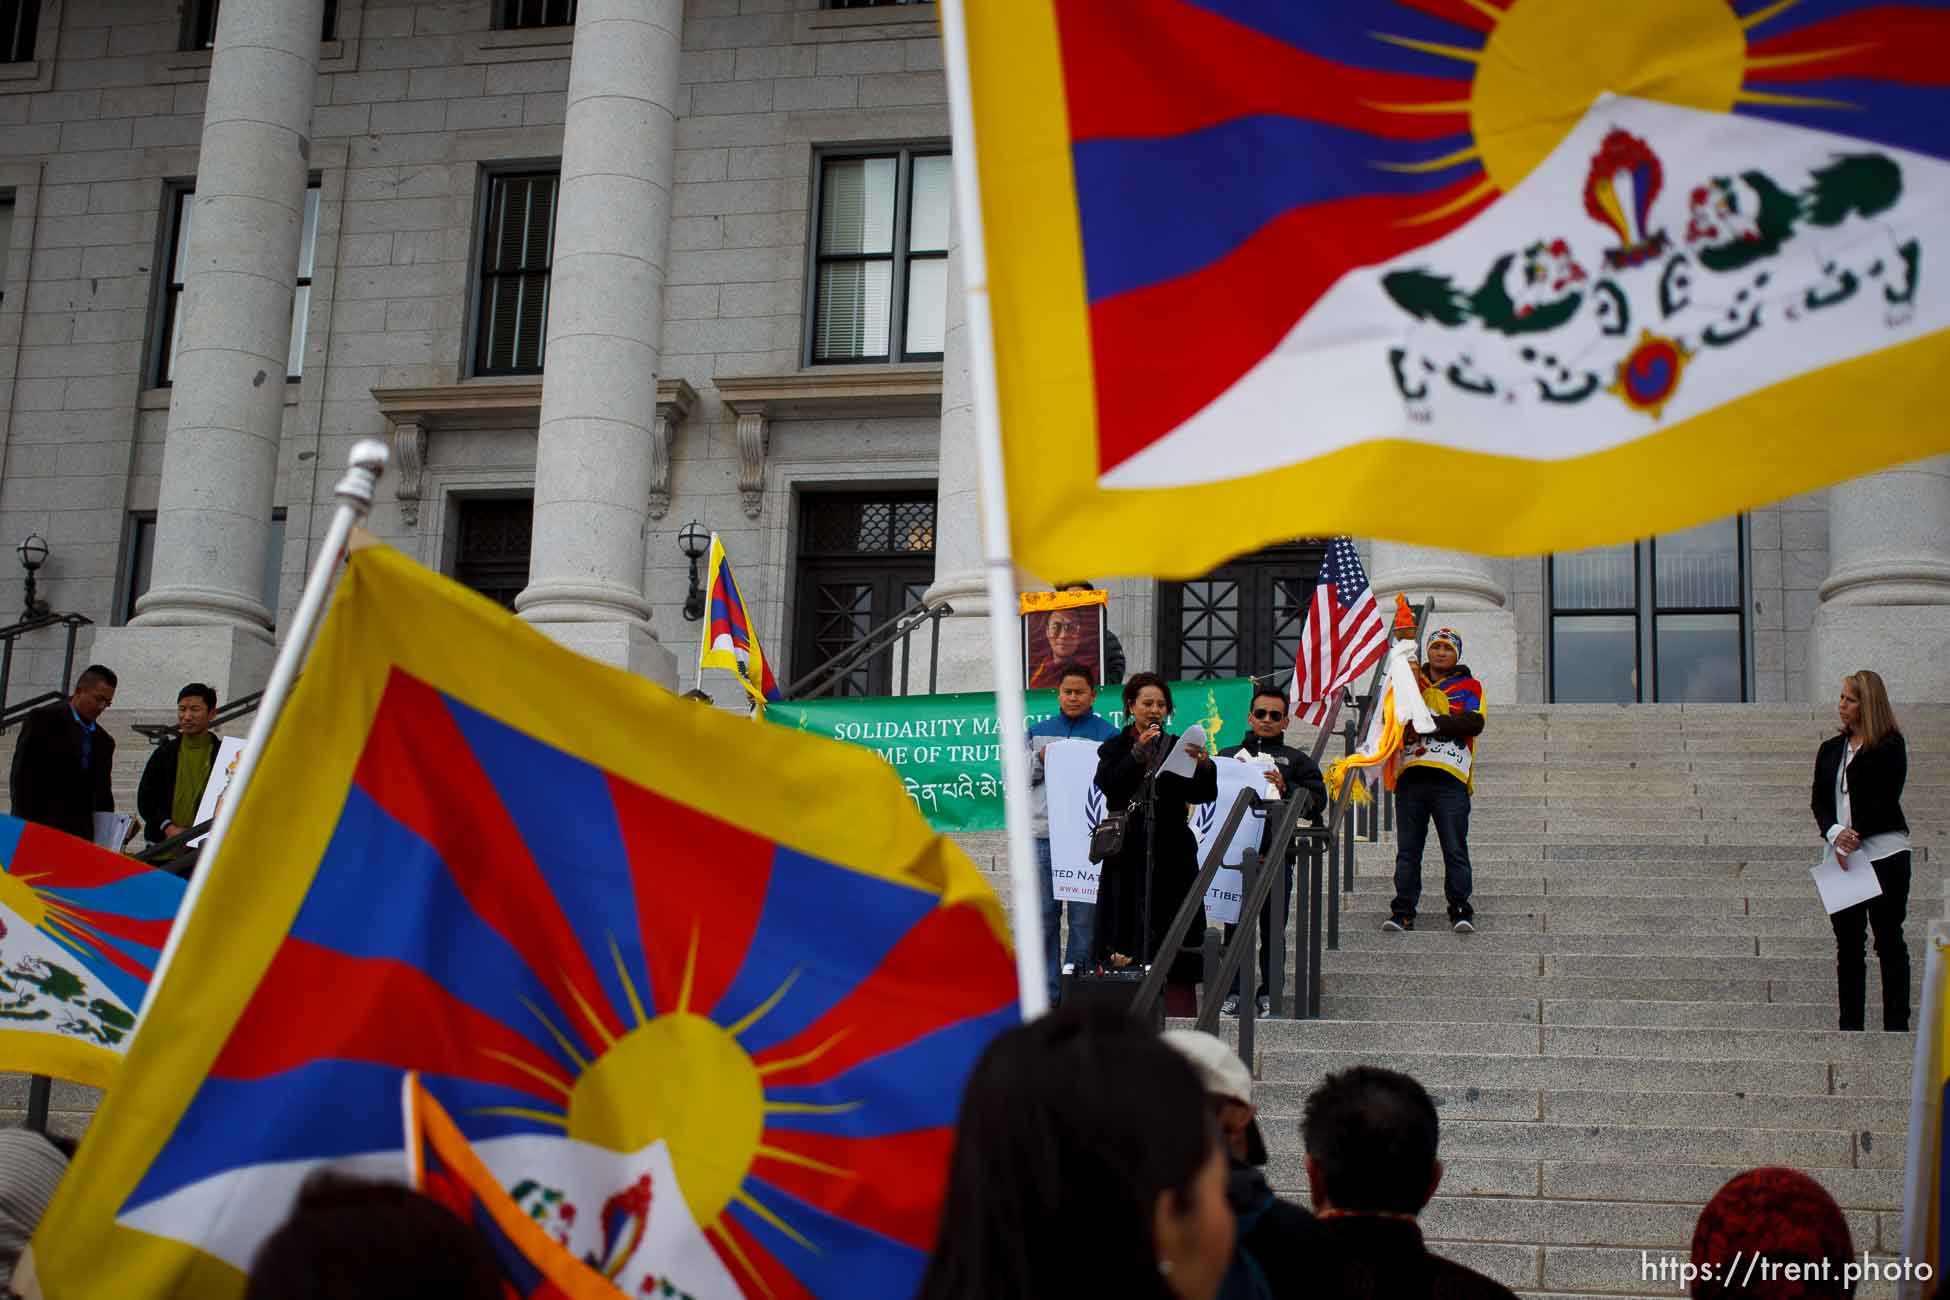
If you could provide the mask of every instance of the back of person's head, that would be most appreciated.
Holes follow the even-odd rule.
[[[1899,729],[1884,680],[1873,670],[1861,669],[1845,678],[1854,688],[1857,694],[1860,733],[1864,747],[1877,745]]]
[[[1203,1088],[1189,1063],[1126,1013],[1110,1008],[1064,1008],[996,1038],[976,1065],[963,1097],[939,1238],[917,1300],[985,1300],[989,1297],[1115,1297],[1119,1300],[1168,1300],[1175,1295],[1207,1294],[1191,1275],[1204,1269],[1172,1267],[1152,1228],[1162,1215],[1180,1211],[1203,1249],[1218,1250],[1214,1288],[1232,1248],[1232,1216],[1219,1193],[1221,1243],[1200,1215],[1200,1180],[1222,1163]]]
[[[1155,672],[1139,672],[1128,677],[1123,686],[1123,699],[1126,712],[1131,711],[1145,687],[1156,687],[1161,691],[1168,711],[1174,707],[1169,685],[1161,675]]]
[[[1691,1256],[1694,1266],[1712,1265],[1711,1276],[1696,1276],[1690,1293],[1697,1300],[1840,1300],[1853,1294],[1854,1284],[1844,1285],[1843,1272],[1854,1251],[1845,1214],[1826,1190],[1809,1175],[1784,1167],[1762,1167],[1739,1174],[1722,1187],[1702,1211],[1693,1235]],[[1766,1261],[1767,1270],[1733,1270],[1734,1259]]]
[[[117,674],[105,665],[91,664],[83,669],[75,681],[74,689],[76,693],[104,684],[114,688],[119,684]]]
[[[69,1157],[52,1139],[34,1130],[22,1128],[0,1129],[0,1291],[10,1280],[13,1269],[48,1206],[69,1163]]]
[[[259,1247],[250,1271],[246,1300],[504,1300],[501,1276],[491,1248],[480,1235],[444,1206],[405,1185],[320,1172],[311,1176],[300,1190],[290,1217]]]
[[[208,710],[214,712],[217,707],[217,692],[210,686],[201,682],[193,682],[186,685],[179,691],[178,698],[179,703],[187,699],[194,698],[201,699]]]
[[[1377,1067],[1357,1066],[1326,1077],[1307,1099],[1303,1122],[1306,1153],[1315,1202],[1345,1212],[1419,1214],[1433,1194],[1440,1173],[1437,1158],[1439,1127],[1435,1106],[1425,1089],[1409,1075]]]

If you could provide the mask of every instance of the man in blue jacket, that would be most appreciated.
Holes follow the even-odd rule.
[[[1067,961],[1080,967],[1088,961],[1094,929],[1095,903],[1069,902],[1070,934],[1059,961],[1059,944],[1063,904],[1055,900],[1043,750],[1054,739],[1086,739],[1100,743],[1116,735],[1118,729],[1094,712],[1096,685],[1091,669],[1072,661],[1059,669],[1058,714],[1028,728],[1028,741],[1031,752],[1031,814],[1038,861],[1043,875],[1043,932],[1050,1005],[1055,1006],[1060,999],[1062,962]]]

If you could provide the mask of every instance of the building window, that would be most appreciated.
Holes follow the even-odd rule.
[[[1749,696],[1744,609],[1746,531],[1744,518],[1731,518],[1650,540],[1553,556],[1549,561],[1550,631],[1550,697],[1553,702],[1743,702]]]
[[[135,616],[137,602],[150,588],[155,543],[157,515],[155,511],[136,511],[129,514],[122,569],[124,576],[119,612],[121,622],[125,624]],[[277,507],[272,513],[268,538],[261,598],[275,623],[281,589],[281,570],[286,532],[287,510]]]
[[[220,0],[193,0],[187,10],[182,49],[190,50],[210,49],[214,47]],[[336,39],[336,25],[338,0],[325,0],[322,25],[321,39],[327,41]],[[40,0],[20,0],[24,4],[37,4]],[[0,7],[8,1],[0,0]]]
[[[576,17],[576,0],[495,0],[496,26],[501,29],[515,29],[573,25]]]
[[[857,643],[877,626],[922,602],[934,576],[936,493],[931,490],[869,493],[804,494],[801,499],[792,672],[805,675]],[[857,666],[820,694],[854,696],[892,694],[902,689],[898,649],[890,648]],[[925,639],[909,650],[913,690],[925,690],[929,648]]]
[[[168,190],[168,275],[162,280],[155,381],[156,387],[171,385],[180,342],[180,309],[192,222],[194,187],[186,184]],[[320,199],[319,178],[313,177],[305,195],[297,277],[295,281],[287,365],[287,380],[300,380],[307,337]]]
[[[528,586],[532,532],[532,496],[467,498],[457,501],[453,576],[456,581],[511,610],[518,594]]]
[[[38,28],[39,11],[46,0],[0,0],[0,63],[30,62],[34,60]]]
[[[559,173],[490,174],[485,190],[475,336],[475,373],[480,375],[537,374],[543,369]]]
[[[814,244],[810,360],[817,364],[934,360],[942,357],[945,317],[951,174],[947,152],[907,150],[867,156],[828,156],[821,158],[816,208],[819,223]]]

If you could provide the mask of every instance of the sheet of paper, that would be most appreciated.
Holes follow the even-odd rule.
[[[121,851],[133,818],[131,814],[98,812],[93,815],[94,841],[98,846],[117,852]]]
[[[1869,859],[1859,851],[1847,855],[1847,870],[1843,871],[1832,844],[1825,853],[1822,861],[1810,870],[1826,911],[1831,914],[1880,896],[1882,890],[1877,876]]]
[[[1203,751],[1206,746],[1206,735],[1201,725],[1194,723],[1187,729],[1159,769],[1160,775],[1169,774],[1187,777],[1192,776],[1197,760],[1186,751],[1186,746],[1194,746]]]

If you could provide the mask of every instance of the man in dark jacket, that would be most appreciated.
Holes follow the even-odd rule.
[[[1234,1050],[1221,1040],[1196,1030],[1167,1030],[1162,1040],[1186,1057],[1198,1074],[1226,1146],[1229,1165],[1227,1195],[1238,1225],[1234,1256],[1220,1288],[1217,1300],[1262,1300],[1314,1295],[1312,1255],[1321,1239],[1321,1226],[1305,1208],[1275,1196],[1261,1169],[1268,1161],[1252,1098],[1253,1077]]]
[[[196,814],[212,772],[222,738],[209,729],[218,702],[213,687],[198,682],[183,686],[178,699],[178,734],[157,745],[146,766],[138,790],[138,812],[145,825],[146,840],[156,845],[194,826]]]
[[[104,665],[90,665],[79,675],[70,698],[32,711],[23,724],[9,773],[12,815],[91,841],[94,837],[94,813],[115,811],[112,784],[114,740],[98,722],[114,699],[118,677]]]
[[[1327,1077],[1308,1099],[1304,1115],[1305,1165],[1320,1231],[1310,1254],[1307,1294],[1323,1297],[1387,1297],[1391,1300],[1515,1300],[1514,1293],[1492,1279],[1428,1251],[1416,1220],[1438,1188],[1443,1168],[1437,1156],[1439,1129],[1435,1105],[1420,1084],[1405,1074],[1370,1066],[1357,1066]]]
[[[1242,755],[1270,757],[1274,762],[1267,775],[1282,797],[1312,797],[1311,825],[1320,826],[1327,793],[1321,771],[1308,752],[1284,744],[1288,702],[1285,693],[1267,684],[1256,689],[1250,707],[1249,730],[1244,743],[1222,750],[1222,758]],[[1255,996],[1260,1016],[1270,1015],[1271,964],[1274,952],[1272,903],[1270,897],[1260,916],[1259,984]],[[1290,910],[1297,840],[1290,844],[1283,862],[1283,886]],[[1264,820],[1261,850],[1265,852],[1276,829],[1278,814],[1269,810]],[[1237,1015],[1240,992],[1240,976],[1221,1009],[1228,1015]],[[1226,925],[1226,941],[1230,944],[1237,926]]]

